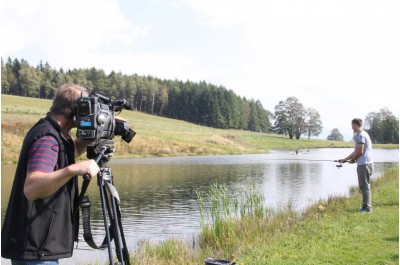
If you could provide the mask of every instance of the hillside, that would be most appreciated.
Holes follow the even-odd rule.
[[[249,131],[217,129],[195,125],[187,122],[155,116],[134,111],[122,111],[121,116],[127,119],[131,127],[136,131],[137,135],[129,145],[116,138],[116,157],[174,156],[199,155],[234,154],[264,153],[272,149],[285,149],[290,150],[327,147],[351,147],[350,143],[310,139],[290,140],[281,135],[271,134],[263,134]],[[47,113],[51,104],[51,100],[38,99],[6,95],[1,95],[2,108],[2,163],[16,163],[23,139],[29,129],[36,121]]]

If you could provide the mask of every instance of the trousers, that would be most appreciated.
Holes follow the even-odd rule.
[[[359,187],[361,191],[362,195],[362,208],[370,210],[372,207],[372,203],[370,182],[370,178],[373,173],[373,164],[366,164],[364,165],[358,165],[357,167],[357,171]]]

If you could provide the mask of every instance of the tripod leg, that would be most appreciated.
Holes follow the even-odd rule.
[[[116,203],[116,199],[112,197],[111,196],[112,208],[114,217],[114,221],[113,219],[115,225],[114,230],[115,228],[115,243],[117,255],[119,259],[120,263],[121,261],[123,265],[124,263],[125,265],[124,261],[122,249],[121,244],[121,236],[119,224],[120,224],[119,220],[120,220],[119,216],[117,214]]]
[[[103,213],[104,222],[106,233],[107,243],[109,258],[110,265],[111,265],[113,261],[113,257],[112,253],[110,236],[110,232],[108,228],[107,213],[106,201],[107,199],[104,189],[104,185],[102,176],[99,173],[98,178],[98,182],[100,191],[101,201]],[[109,217],[111,214],[109,211],[108,213]]]
[[[121,259],[119,260],[123,260],[125,265],[130,265],[130,259],[125,237],[122,222],[121,213],[118,200],[112,196],[110,196],[112,203],[113,212],[115,220],[114,224],[118,231],[114,231],[121,237],[118,238],[119,246],[117,254],[121,255]],[[114,185],[113,178],[113,177],[110,169],[110,180],[109,178],[110,184]],[[121,242],[122,244],[122,249],[121,246]]]
[[[121,238],[123,246],[123,250],[122,248],[124,260],[126,264],[126,265],[130,265],[130,259],[128,250],[125,237],[123,228],[122,223],[121,215],[120,210],[118,204],[117,206],[118,222],[121,234]]]
[[[116,254],[119,262],[122,264],[123,260],[121,245],[119,227],[118,228],[119,223],[117,221],[118,216],[116,215],[115,210],[115,200],[111,194],[110,193],[111,204],[111,208],[109,203],[108,196],[105,196],[105,199],[107,207],[109,214],[110,221],[112,224],[111,226],[113,231],[112,231],[114,239],[114,242],[116,250]],[[104,187],[105,192],[108,190]]]

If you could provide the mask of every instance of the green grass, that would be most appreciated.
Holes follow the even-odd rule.
[[[293,226],[282,233],[275,234],[272,238],[258,239],[257,247],[246,252],[241,261],[245,264],[398,264],[398,241],[399,237],[398,230],[399,217],[398,213],[399,209],[398,176],[398,167],[388,172],[380,179],[373,183],[373,198],[374,210],[372,214],[360,214],[356,211],[360,203],[360,195],[356,192],[349,198],[332,198],[327,202],[309,208],[303,216],[304,220],[297,220]]]
[[[133,264],[201,264],[206,257],[216,257],[230,259],[234,256],[239,264],[399,264],[399,170],[398,165],[385,172],[383,176],[372,183],[373,206],[373,214],[361,214],[357,211],[360,205],[361,195],[354,188],[350,197],[333,197],[326,201],[322,201],[310,207],[301,214],[294,212],[290,207],[276,211],[265,209],[262,214],[258,213],[257,192],[251,191],[246,193],[238,207],[242,207],[251,201],[255,202],[246,214],[239,217],[234,211],[228,214],[235,206],[235,199],[238,195],[227,194],[222,186],[215,185],[206,196],[199,196],[204,203],[209,197],[209,202],[219,204],[209,214],[214,215],[217,210],[223,218],[213,220],[209,226],[204,225],[197,240],[191,243],[174,240],[169,240],[161,244],[153,246],[148,243],[141,243],[132,257]]]
[[[199,155],[244,154],[264,153],[274,149],[285,149],[289,150],[331,147],[351,147],[352,143],[310,139],[291,140],[281,135],[271,134],[264,134],[240,130],[225,130],[206,127],[182,121],[150,115],[134,111],[123,111],[121,116],[127,119],[131,127],[136,131],[137,135],[129,145],[125,143],[118,137],[115,142],[116,149],[115,156],[120,157],[174,156]],[[2,163],[13,163],[17,161],[22,142],[27,132],[35,122],[47,113],[51,105],[51,100],[38,99],[6,95],[1,95],[2,105]],[[398,148],[398,145],[387,146],[393,148]]]

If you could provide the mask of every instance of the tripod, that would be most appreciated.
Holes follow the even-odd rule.
[[[113,255],[111,245],[111,241],[114,239],[117,260],[119,261],[114,264],[128,265],[130,264],[128,251],[123,229],[121,218],[121,214],[119,205],[120,201],[118,193],[114,186],[111,168],[107,166],[113,152],[114,142],[111,140],[107,140],[101,147],[97,152],[88,149],[88,158],[93,158],[101,169],[97,175],[97,183],[99,188],[106,236],[101,246],[97,246],[94,242],[90,226],[90,201],[86,192],[91,180],[89,174],[84,174],[82,188],[78,198],[78,204],[82,210],[82,215],[84,232],[83,236],[88,245],[95,249],[103,249],[108,248],[108,253],[110,265],[113,263]],[[80,211],[77,206],[74,211]]]

